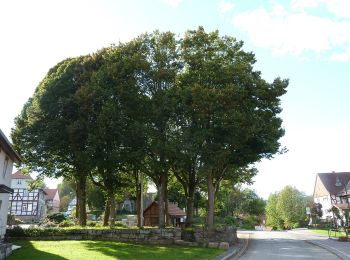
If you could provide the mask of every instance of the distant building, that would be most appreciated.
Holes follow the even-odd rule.
[[[143,214],[144,218],[144,225],[147,226],[157,226],[159,223],[159,206],[158,202],[154,201],[145,209]],[[184,224],[184,218],[186,214],[183,210],[178,207],[176,203],[174,203],[168,202],[168,214],[170,219],[170,223],[174,226],[180,226],[183,222]]]
[[[7,218],[8,211],[9,205],[9,194],[13,192],[11,188],[11,175],[14,163],[20,163],[20,157],[12,147],[10,143],[6,137],[0,129],[0,241],[3,240],[6,232]]]
[[[60,200],[58,189],[44,189],[44,192],[46,193],[45,200],[48,214],[49,213],[59,212]]]
[[[66,216],[70,216],[72,214],[72,210],[76,207],[77,203],[76,197],[74,197],[70,202],[68,205],[67,211],[65,213]]]
[[[334,217],[333,214],[330,210],[333,206],[337,207],[341,213],[343,209],[349,209],[350,185],[349,183],[350,179],[350,172],[331,172],[329,173],[317,173],[316,177],[313,196],[315,203],[321,203],[322,207],[323,214],[322,219],[331,219]]]
[[[22,174],[22,172],[18,171],[16,173],[12,174],[11,187],[14,191],[10,198],[10,214],[18,218],[27,223],[39,222],[42,218],[46,216],[45,193],[43,189],[35,189],[31,191],[28,190],[28,181],[33,180],[31,176]]]

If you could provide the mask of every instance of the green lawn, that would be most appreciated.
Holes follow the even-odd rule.
[[[82,259],[86,260],[97,259],[151,259],[179,259],[183,260],[190,259],[212,259],[225,251],[218,249],[195,247],[166,246],[144,245],[130,244],[118,242],[104,241],[78,241],[66,240],[64,241],[17,241],[12,243],[22,246],[22,248],[13,252],[8,259],[10,260],[19,259],[23,260],[28,259],[33,259],[37,260],[42,259],[53,259],[57,260],[70,259]]]
[[[320,234],[327,235],[328,237],[328,230],[320,229],[309,229],[309,231]],[[343,236],[347,235],[344,233],[346,232],[336,232],[336,237]],[[331,235],[334,236],[335,236],[335,232],[332,231]]]

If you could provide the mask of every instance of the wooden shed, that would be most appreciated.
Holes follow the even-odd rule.
[[[144,225],[147,226],[157,226],[159,223],[159,206],[158,202],[154,201],[144,210],[144,215],[143,213],[144,219]],[[177,204],[169,202],[168,205],[168,215],[170,219],[170,223],[174,226],[180,226],[182,222],[181,223],[182,218],[186,216],[186,213],[181,209],[177,206]]]

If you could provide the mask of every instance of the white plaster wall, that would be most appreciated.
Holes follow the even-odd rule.
[[[11,187],[12,189],[16,189],[20,188],[23,189],[27,189],[28,187],[27,183],[27,179],[20,179],[20,184],[18,183],[18,179],[12,179],[11,182]]]
[[[332,212],[328,212],[329,208],[330,210],[332,206],[331,202],[331,198],[329,194],[328,196],[318,197],[320,198],[315,198],[314,201],[316,203],[320,203],[322,206],[323,215],[322,215],[321,219],[326,219],[328,217],[333,217],[333,216]]]
[[[6,156],[5,152],[0,148],[0,184],[3,184],[9,187],[10,187],[11,181],[11,177],[13,166],[13,162],[9,157],[9,159],[5,174],[4,173],[4,164]],[[0,233],[1,239],[3,238],[6,232],[7,216],[8,213],[9,195],[8,193],[1,193],[0,196],[1,203],[0,214]]]

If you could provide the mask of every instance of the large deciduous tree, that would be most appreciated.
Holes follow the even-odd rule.
[[[86,180],[91,168],[90,160],[87,151],[87,144],[89,130],[91,126],[85,110],[88,106],[79,106],[79,100],[80,92],[85,84],[89,81],[92,74],[99,66],[99,61],[91,56],[83,56],[81,57],[68,59],[61,62],[50,70],[37,88],[33,96],[25,105],[21,113],[15,120],[16,127],[12,131],[11,137],[17,150],[21,153],[25,163],[31,170],[36,171],[44,175],[54,177],[64,176],[75,179],[76,185],[77,202],[79,225],[86,225]]]
[[[187,32],[181,42],[180,51],[184,68],[179,76],[178,83],[180,88],[187,93],[186,110],[192,111],[188,117],[193,130],[192,134],[198,148],[201,168],[200,170],[207,180],[208,198],[208,208],[207,223],[209,228],[213,228],[214,220],[214,211],[215,193],[223,179],[236,179],[240,182],[249,181],[252,175],[247,166],[258,161],[263,158],[270,158],[279,151],[279,139],[285,133],[281,127],[282,120],[277,116],[281,112],[280,101],[280,96],[286,92],[288,81],[276,79],[270,84],[261,78],[260,72],[252,70],[255,59],[253,54],[242,51],[242,43],[231,37],[220,37],[217,31],[207,34],[201,26],[198,30]]]

